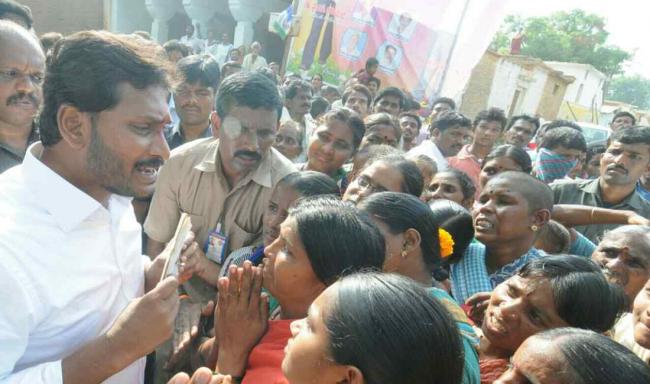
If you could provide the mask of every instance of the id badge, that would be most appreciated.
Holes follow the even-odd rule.
[[[208,236],[207,242],[205,248],[205,253],[208,259],[209,259],[220,265],[222,264],[226,256],[225,254],[228,242],[228,238],[226,234],[222,232],[220,223],[215,230],[210,232]]]

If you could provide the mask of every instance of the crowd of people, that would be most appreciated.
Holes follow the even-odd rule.
[[[37,36],[29,8],[12,0],[0,0],[0,274],[0,383],[369,383],[529,383],[552,384],[650,383],[650,127],[637,125],[634,114],[619,111],[612,120],[610,138],[604,143],[587,143],[578,123],[561,120],[543,122],[531,115],[507,116],[499,108],[489,108],[470,117],[458,111],[453,99],[440,96],[426,113],[407,91],[383,83],[375,76],[379,63],[373,58],[341,86],[325,83],[322,74],[280,73],[278,64],[266,62],[256,41],[248,53],[232,46],[224,34],[219,42],[199,40],[192,25],[183,38],[160,45],[141,32],[123,35],[98,30]],[[171,243],[182,241],[176,275],[163,276]],[[176,239],[183,213],[189,216],[192,231],[186,238]]]

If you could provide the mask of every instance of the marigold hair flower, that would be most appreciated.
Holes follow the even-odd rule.
[[[441,257],[445,258],[451,256],[453,253],[454,242],[453,238],[449,232],[442,228],[439,228],[438,233],[440,248],[440,253]]]

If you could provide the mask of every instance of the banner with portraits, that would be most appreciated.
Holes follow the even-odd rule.
[[[489,8],[485,6],[495,0],[468,0],[464,5],[462,1],[440,0],[303,0],[297,12],[300,19],[300,31],[293,40],[287,63],[287,71],[306,73],[310,76],[319,73],[328,84],[340,84],[364,67],[366,60],[374,56],[379,62],[379,69],[375,76],[381,80],[383,86],[396,86],[408,91],[419,101],[430,100],[438,95],[442,88],[443,75],[451,56],[454,37],[458,29],[463,9],[459,4],[467,6],[465,16],[472,3],[481,3],[481,8],[489,12]],[[473,44],[472,49],[479,49],[468,71],[477,63],[490,41],[491,35],[487,38],[479,36],[480,44]],[[485,22],[489,25],[484,32],[495,31],[502,19],[502,15],[486,15]],[[463,48],[457,45],[454,55]]]

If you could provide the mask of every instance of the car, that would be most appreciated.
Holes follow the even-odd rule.
[[[606,144],[608,139],[611,134],[611,129],[608,127],[590,123],[580,122],[575,122],[583,129],[583,135],[588,145],[599,144]]]

